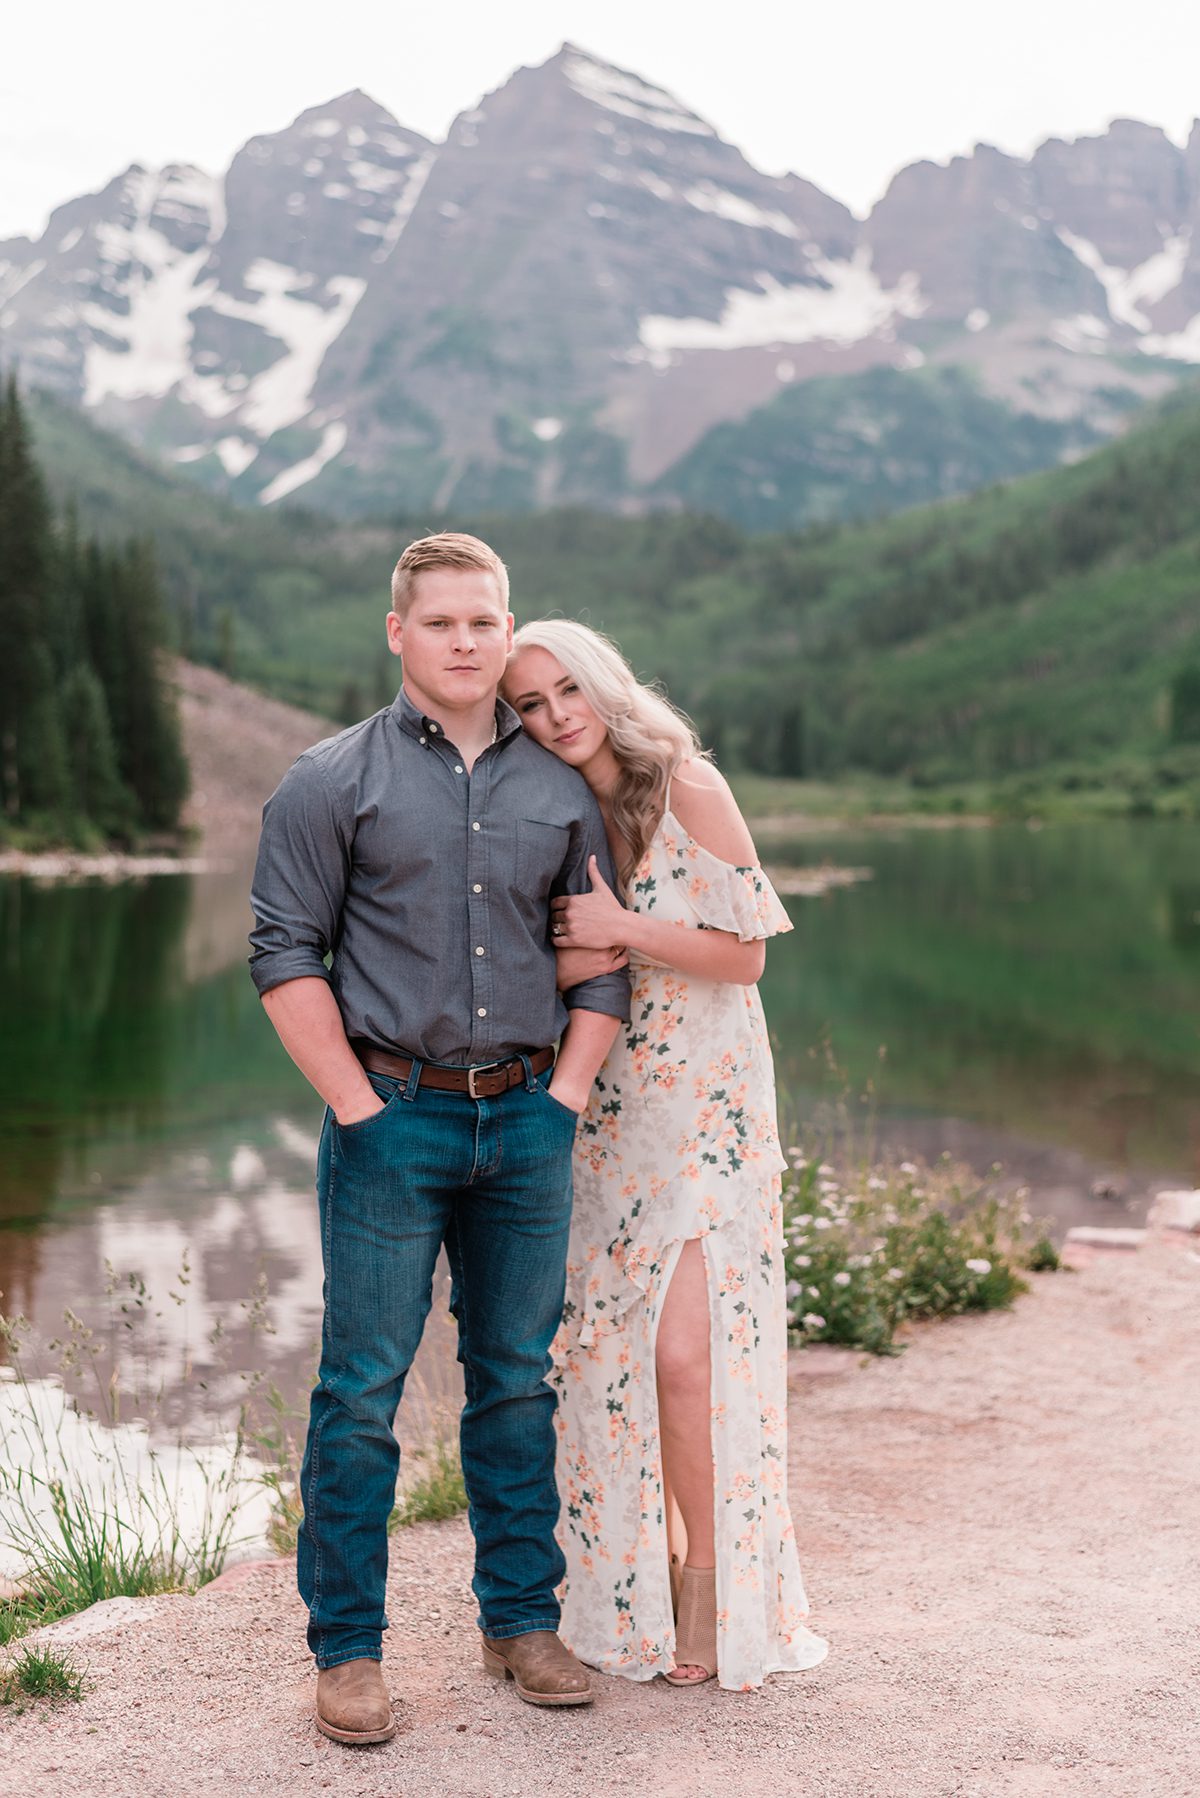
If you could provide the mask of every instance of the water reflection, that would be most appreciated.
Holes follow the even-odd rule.
[[[155,1353],[166,1396],[165,1420],[226,1415],[239,1396],[238,1372],[257,1367],[298,1404],[310,1382],[319,1329],[321,1272],[312,1178],[320,1105],[278,1047],[245,971],[247,869],[223,876],[43,890],[13,879],[0,882],[0,1310],[28,1313],[44,1337],[55,1334],[67,1305],[108,1329],[107,1268],[140,1273],[162,1314]],[[1103,825],[1034,833],[1023,829],[812,838],[767,847],[775,863],[830,859],[872,867],[872,881],[819,898],[789,900],[796,931],[772,945],[764,991],[787,1108],[797,1124],[811,1118],[828,1083],[817,1079],[810,1048],[828,1035],[854,1094],[875,1078],[884,1139],[932,1157],[947,1146],[982,1169],[997,1157],[1029,1177],[1067,1222],[1109,1214],[1089,1189],[1101,1180],[1121,1198],[1152,1183],[1189,1184],[1199,1171],[1200,857],[1188,827]],[[423,1368],[426,1398],[405,1408],[415,1430],[432,1407],[453,1407],[458,1382],[442,1290]],[[257,1329],[252,1299],[260,1273],[267,1278],[274,1335]],[[167,1297],[190,1253],[187,1318]],[[225,1335],[219,1354],[208,1338],[219,1319]]]

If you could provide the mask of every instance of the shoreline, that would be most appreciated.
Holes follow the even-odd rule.
[[[87,1789],[172,1794],[311,1792],[338,1798],[403,1789],[461,1793],[463,1798],[549,1798],[567,1788],[610,1798],[648,1784],[668,1798],[714,1798],[751,1789],[767,1798],[819,1790],[827,1798],[903,1792],[910,1798],[1088,1792],[1089,1798],[1175,1798],[1200,1756],[1200,1721],[1191,1702],[1193,1499],[1200,1455],[1189,1399],[1200,1376],[1200,1343],[1192,1324],[1200,1283],[1200,1234],[1156,1231],[1140,1246],[1082,1255],[1076,1272],[1039,1278],[1013,1308],[915,1327],[904,1356],[864,1361],[858,1351],[811,1347],[789,1355],[789,1486],[814,1627],[832,1643],[822,1666],[739,1695],[707,1686],[692,1695],[597,1675],[594,1707],[558,1717],[524,1706],[483,1672],[469,1587],[472,1547],[465,1519],[419,1525],[392,1540],[384,1669],[401,1725],[394,1742],[353,1753],[317,1734],[312,1723],[313,1674],[290,1562],[245,1562],[199,1594],[112,1602],[38,1633],[48,1644],[77,1642],[87,1681],[81,1703],[0,1714],[0,1750],[12,1788],[65,1798]]]

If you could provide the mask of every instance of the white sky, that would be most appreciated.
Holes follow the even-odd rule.
[[[53,205],[100,186],[131,162],[188,161],[219,172],[247,136],[284,127],[300,110],[361,86],[409,126],[440,139],[453,118],[523,64],[542,62],[566,38],[673,91],[767,172],[796,171],[859,211],[867,210],[899,167],[920,158],[945,159],[983,140],[1025,154],[1045,137],[1093,133],[1119,115],[1157,123],[1182,142],[1200,105],[1200,4],[1191,0],[908,0],[739,0],[713,8],[649,0],[428,0],[420,8],[395,0],[208,0],[200,7],[172,7],[163,0],[30,0],[7,9],[0,83],[0,236],[40,232]]]

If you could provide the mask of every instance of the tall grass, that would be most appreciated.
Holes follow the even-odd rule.
[[[246,1541],[254,1499],[263,1512],[261,1485],[246,1451],[245,1406],[231,1432],[216,1431],[199,1446],[165,1430],[167,1406],[155,1310],[138,1275],[119,1277],[109,1269],[107,1330],[98,1332],[69,1310],[61,1338],[38,1345],[25,1319],[0,1319],[0,1343],[7,1365],[0,1366],[0,1546],[19,1567],[20,1600],[0,1610],[0,1641],[109,1598],[194,1590],[219,1575],[234,1544]],[[185,1305],[188,1280],[186,1259],[170,1299]]]

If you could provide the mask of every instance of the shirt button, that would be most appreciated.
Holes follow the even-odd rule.
[[[461,775],[464,771],[462,765],[456,764],[455,767],[455,772]]]
[[[487,1014],[486,1008],[480,1007],[477,1011],[477,1016],[481,1018],[485,1018]]]
[[[480,822],[476,821],[472,825],[472,829],[477,832],[481,829]]]
[[[430,723],[427,728],[431,734],[436,734],[438,730],[438,727],[436,723]]]
[[[485,954],[485,950],[483,946],[477,946],[474,953],[478,956],[482,956]]]
[[[420,736],[419,741],[422,746],[426,745],[427,741],[426,736]]]
[[[475,883],[472,889],[474,893],[478,894],[482,892],[482,885],[478,883]]]

